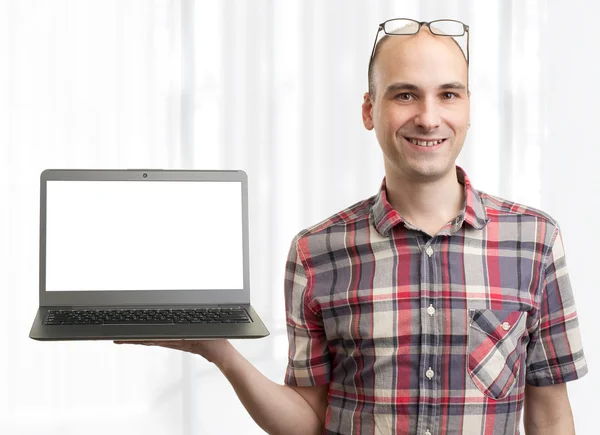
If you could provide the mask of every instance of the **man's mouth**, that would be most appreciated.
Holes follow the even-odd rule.
[[[433,139],[415,138],[405,137],[405,139],[415,145],[423,147],[431,147],[442,144],[446,139],[446,138]]]

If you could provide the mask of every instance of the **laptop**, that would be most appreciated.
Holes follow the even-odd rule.
[[[116,340],[258,338],[268,336],[269,332],[250,303],[248,199],[247,175],[242,171],[159,170],[62,170],[48,169],[41,173],[40,207],[39,306],[29,337],[38,340]]]

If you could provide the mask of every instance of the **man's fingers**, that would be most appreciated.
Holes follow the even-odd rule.
[[[157,346],[170,348],[179,350],[183,350],[185,341],[183,340],[161,340],[139,341],[131,341],[115,340],[114,343],[117,344],[134,344],[150,346]]]
[[[139,341],[131,341],[115,340],[114,343],[117,344],[134,344],[147,346],[160,347],[181,351],[196,353],[196,348],[193,343],[185,340],[161,340]]]
[[[146,341],[112,341],[116,344],[130,344],[147,345],[152,345],[152,342]]]
[[[166,341],[152,341],[151,344],[155,346],[158,346],[170,348],[178,350],[184,350],[184,341],[182,340],[170,340]]]

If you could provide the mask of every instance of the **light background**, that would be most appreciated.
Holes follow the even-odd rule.
[[[203,359],[167,350],[99,343],[38,343],[27,337],[37,306],[38,271],[39,173],[46,168],[87,168],[244,169],[250,183],[250,223],[252,302],[272,333],[267,339],[233,344],[270,379],[282,383],[287,351],[283,297],[284,263],[291,239],[298,231],[359,200],[375,194],[383,176],[382,156],[373,134],[361,127],[360,106],[367,83],[366,68],[377,24],[391,17],[410,17],[425,20],[447,17],[465,21],[471,28],[472,127],[459,162],[479,189],[539,208],[551,214],[561,224],[590,374],[568,386],[578,434],[597,433],[598,341],[593,325],[598,297],[598,236],[595,219],[600,209],[598,114],[600,64],[597,26],[600,4],[583,0],[527,1],[388,1],[226,0],[222,1],[112,0],[0,0],[0,325],[0,433],[13,434],[208,434],[261,434],[221,374]]]

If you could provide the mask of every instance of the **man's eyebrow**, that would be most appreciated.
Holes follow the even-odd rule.
[[[387,94],[397,92],[402,90],[403,91],[417,91],[419,90],[418,86],[415,85],[410,83],[402,82],[398,82],[390,85],[386,88],[385,93]]]
[[[466,88],[467,87],[460,82],[457,81],[453,82],[445,83],[438,88],[442,89],[447,90],[445,89],[461,90],[465,90]]]

